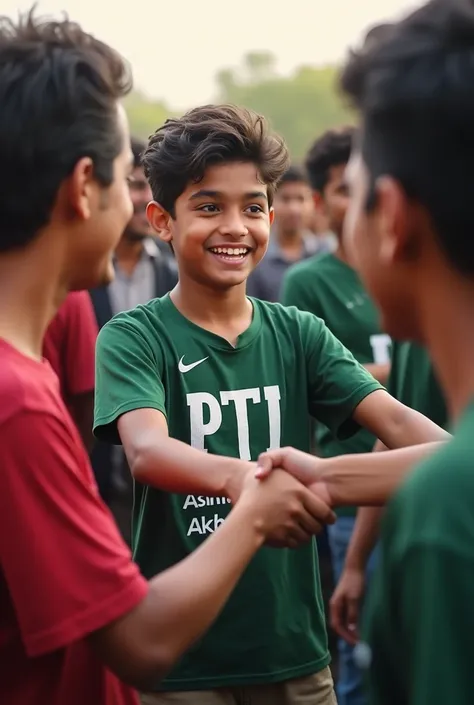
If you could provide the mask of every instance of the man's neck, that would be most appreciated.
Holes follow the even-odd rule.
[[[419,316],[423,326],[423,336],[447,401],[451,416],[455,421],[474,397],[474,319],[472,314],[474,306],[474,286],[471,282],[461,281],[456,277],[452,277],[451,281],[444,283],[442,287],[435,286],[431,292],[425,289],[426,293]]]
[[[144,246],[144,239],[134,239],[124,236],[120,241],[115,251],[115,258],[120,268],[129,273],[133,271],[138,263],[142,255]]]
[[[277,227],[276,232],[276,240],[281,251],[290,258],[297,259],[302,256],[304,247],[304,234],[302,230],[292,231],[285,231]]]
[[[336,234],[336,239],[337,245],[334,251],[333,255],[349,266],[352,266],[345,250],[343,244],[342,236]]]
[[[54,248],[45,248],[41,242],[24,250],[0,256],[0,337],[24,354],[35,359],[42,359],[43,339],[48,326],[67,294],[68,287],[54,272],[60,271],[54,260]]]

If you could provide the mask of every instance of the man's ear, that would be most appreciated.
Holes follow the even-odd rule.
[[[317,212],[325,216],[326,216],[326,208],[324,199],[322,194],[320,191],[316,191],[312,190],[312,197],[314,205]]]

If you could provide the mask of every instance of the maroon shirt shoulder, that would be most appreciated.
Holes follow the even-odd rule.
[[[147,594],[148,586],[133,562],[109,512],[100,499],[84,448],[59,394],[58,381],[48,364],[29,359],[0,340],[0,446],[3,452],[0,472],[0,693],[0,701],[15,705],[32,705],[42,701],[51,705],[94,703],[102,705],[129,705],[137,702],[135,692],[122,684],[98,661],[87,640],[87,636],[133,609]]]
[[[46,331],[43,349],[44,357],[48,360],[60,381],[61,394],[67,401],[71,396],[93,391],[95,378],[95,346],[98,333],[98,328],[92,302],[88,292],[84,291],[70,292]]]

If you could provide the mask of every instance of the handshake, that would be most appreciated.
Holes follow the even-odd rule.
[[[275,547],[286,547],[295,548],[309,541],[311,537],[320,532],[324,525],[333,523],[335,519],[328,490],[320,475],[319,468],[324,461],[292,448],[285,448],[264,453],[260,456],[257,463],[253,463],[242,473],[234,476],[228,489],[228,495],[234,505],[241,511],[247,512],[249,521],[254,521],[256,527],[262,534],[266,544]]]

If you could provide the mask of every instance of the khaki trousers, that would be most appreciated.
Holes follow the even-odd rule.
[[[192,691],[157,693],[146,693],[141,696],[141,705],[337,705],[332,676],[329,666],[316,674],[279,683],[266,685],[253,685],[240,687],[224,688],[207,691]]]

